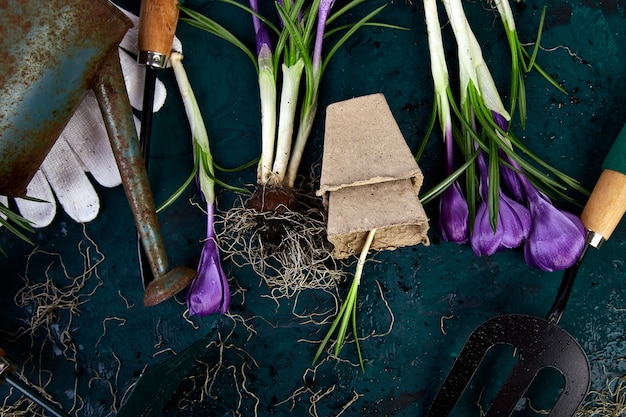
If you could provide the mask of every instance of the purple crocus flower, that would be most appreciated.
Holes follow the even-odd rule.
[[[463,244],[468,241],[469,227],[469,207],[465,199],[458,181],[454,181],[451,185],[444,190],[440,196],[439,207],[440,214],[438,224],[441,235],[444,240]],[[446,151],[447,175],[451,175],[454,169],[453,154],[453,145],[452,128],[448,118],[445,127],[445,139]]]
[[[207,204],[207,226],[207,237],[204,243],[197,271],[197,276],[193,281],[188,291],[187,300],[190,315],[197,314],[201,316],[209,315],[219,311],[222,315],[227,311],[230,305],[231,296],[228,281],[221,265],[219,250],[216,243],[213,227],[214,223],[214,204]]]
[[[467,242],[468,238],[468,226],[469,210],[467,202],[464,197],[460,186],[456,180],[448,188],[444,190],[440,197],[440,203],[439,207],[440,211],[438,226],[443,239],[447,241],[463,244]]]
[[[478,207],[473,230],[470,240],[471,246],[475,254],[479,256],[485,255],[489,256],[508,248],[518,247],[528,237],[531,226],[531,218],[529,210],[503,193],[502,190],[498,190],[499,200],[499,206],[496,229],[492,228],[488,206],[488,180],[487,165],[481,152],[477,157],[480,179],[480,186],[479,191],[482,199]]]
[[[585,229],[580,219],[571,213],[557,209],[546,195],[535,188],[526,177],[520,176],[525,189],[532,218],[532,228],[524,248],[524,254],[527,264],[533,267],[547,271],[566,269],[574,264],[584,249],[585,241]]]

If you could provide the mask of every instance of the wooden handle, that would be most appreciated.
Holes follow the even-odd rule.
[[[582,224],[589,230],[607,240],[615,229],[626,211],[626,124],[614,142],[602,165],[603,171],[581,215]]]
[[[138,42],[139,53],[148,51],[168,57],[171,51],[172,44],[175,34],[177,23],[179,10],[177,6],[178,0],[143,0],[141,3]]]
[[[615,229],[626,211],[626,175],[610,169],[605,169],[602,173],[581,215],[581,219],[585,227],[590,230],[601,235],[606,241]]]

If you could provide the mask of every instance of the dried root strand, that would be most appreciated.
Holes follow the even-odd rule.
[[[249,264],[271,290],[273,298],[292,297],[303,290],[312,289],[333,290],[337,283],[345,278],[345,274],[331,255],[332,248],[326,237],[326,224],[325,215],[322,210],[309,207],[304,212],[288,210],[281,212],[267,211],[261,212],[247,208],[242,203],[233,207],[217,219],[221,230],[218,235],[221,250],[225,253],[225,258],[242,267]]]
[[[230,342],[238,323],[242,322],[247,332],[257,332],[239,316],[229,316],[233,321],[233,326],[224,336],[221,332],[217,332],[217,339],[207,344],[206,349],[213,351],[211,364],[197,359],[197,371],[189,375],[185,380],[188,385],[184,391],[178,394],[177,406],[179,410],[186,410],[194,405],[207,401],[211,402],[220,401],[231,408],[231,413],[236,416],[250,415],[257,416],[260,399],[247,385],[248,380],[247,369],[259,369],[259,364],[246,350]],[[231,381],[234,392],[223,396],[223,390],[231,383],[226,381]],[[227,403],[224,398],[231,398],[231,402]]]
[[[583,404],[575,413],[574,417],[598,417],[613,416],[617,417],[626,415],[626,376],[607,380],[606,385],[603,389],[596,391],[590,391],[588,401]]]
[[[32,316],[26,320],[26,327],[18,337],[26,333],[33,334],[42,328],[48,332],[48,336],[51,340],[68,338],[73,316],[80,314],[80,306],[89,301],[98,288],[103,284],[98,274],[98,267],[105,259],[104,255],[99,249],[96,243],[84,233],[85,238],[78,243],[78,252],[83,260],[82,272],[75,276],[70,274],[60,253],[53,253],[38,249],[33,250],[28,256],[23,280],[25,285],[16,295],[14,299],[17,306],[27,311],[32,311]],[[43,275],[44,279],[37,281],[30,278],[29,273],[32,269],[36,259],[41,263],[41,257],[50,259]],[[58,324],[63,315],[68,323],[61,328]],[[62,345],[67,348],[67,344]]]

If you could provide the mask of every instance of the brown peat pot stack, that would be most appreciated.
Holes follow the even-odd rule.
[[[423,176],[393,116],[385,98],[382,94],[373,94],[331,104],[327,108],[321,180],[318,195],[323,196],[328,212],[328,222],[327,231],[328,239],[334,246],[333,256],[340,259],[360,252],[370,229],[377,229],[371,250],[391,250],[401,247],[422,244],[428,245],[428,220],[418,197],[423,180]]]

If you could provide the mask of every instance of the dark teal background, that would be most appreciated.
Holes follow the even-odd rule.
[[[183,295],[152,308],[142,307],[143,291],[138,273],[134,225],[123,191],[119,189],[98,189],[102,201],[101,215],[83,228],[105,257],[84,291],[84,299],[68,327],[77,353],[73,363],[58,353],[58,335],[40,330],[33,336],[14,336],[33,313],[29,307],[17,308],[15,300],[27,274],[32,282],[41,282],[47,272],[60,287],[69,285],[53,255],[37,254],[27,268],[27,255],[34,249],[0,229],[0,243],[10,256],[0,259],[2,281],[0,343],[32,381],[38,382],[41,368],[48,392],[69,410],[74,389],[86,402],[76,416],[114,416],[129,389],[146,366],[150,369],[214,330],[224,339],[223,364],[209,398],[180,412],[170,403],[160,415],[234,416],[239,402],[241,415],[310,415],[312,393],[329,393],[316,403],[319,416],[335,416],[357,393],[360,397],[342,415],[356,416],[422,416],[471,330],[487,319],[501,313],[522,313],[544,316],[551,305],[562,274],[542,272],[526,266],[521,249],[482,258],[475,257],[469,247],[441,241],[434,227],[438,215],[436,204],[425,206],[431,221],[431,244],[369,255],[359,295],[358,324],[361,335],[376,334],[360,343],[366,360],[364,373],[356,365],[354,344],[345,345],[339,361],[331,359],[309,372],[317,345],[305,341],[322,339],[328,327],[307,323],[293,313],[334,308],[334,301],[327,293],[310,291],[278,304],[267,298],[269,290],[250,269],[223,262],[235,292],[230,310],[239,320],[217,316],[184,320]],[[542,6],[548,7],[538,62],[569,91],[569,97],[559,93],[534,72],[527,77],[528,119],[525,131],[516,123],[513,130],[535,152],[591,189],[599,174],[603,160],[626,119],[626,4],[623,0],[529,1],[514,4],[521,42],[533,42]],[[409,31],[363,27],[338,51],[328,67],[321,85],[319,112],[301,174],[319,176],[325,107],[333,102],[371,93],[383,92],[409,145],[414,151],[425,132],[433,100],[425,26],[421,2],[390,1],[376,20],[407,27]],[[222,166],[234,167],[259,156],[259,112],[257,81],[250,59],[228,43],[181,22],[177,33],[183,43],[186,67],[205,119],[215,159]],[[561,325],[579,341],[590,357],[594,388],[602,388],[608,379],[626,374],[624,267],[626,232],[623,221],[608,242],[587,254]],[[169,89],[165,106],[155,115],[149,176],[157,203],[164,201],[190,173],[192,161],[188,126],[171,70],[160,74]],[[190,201],[200,201],[194,186],[160,217],[171,265],[197,265],[207,218]],[[499,18],[482,2],[464,2],[467,11],[503,97],[508,91],[510,58]],[[70,275],[77,276],[84,268],[77,244],[88,245],[82,227],[60,212],[52,226],[37,231],[33,237],[38,249],[61,254]],[[245,13],[219,2],[192,0],[184,3],[229,27],[249,45],[254,46],[251,18]],[[437,131],[420,162],[427,190],[444,177],[443,152]],[[187,391],[192,399],[200,399],[200,390],[191,383],[207,366],[193,367],[175,400]],[[256,180],[254,168],[244,172],[219,176],[231,185],[248,186]],[[341,20],[351,23],[385,1],[368,1]],[[531,405],[541,408],[555,378],[549,374]],[[211,343],[200,358],[211,369],[218,361],[218,349]],[[218,209],[227,210],[238,196],[219,189]],[[458,415],[480,415],[472,397],[460,405]],[[496,364],[482,382],[494,383],[506,370]],[[57,327],[68,326],[69,314],[59,310]],[[159,378],[149,383],[177,386],[178,381]],[[118,2],[138,14],[138,1]],[[246,375],[245,388],[259,399],[242,389],[242,365]],[[90,296],[86,295],[99,281],[103,284]],[[292,401],[287,399],[298,389],[304,390]],[[581,208],[560,203],[578,214]],[[453,62],[452,42],[448,61]],[[3,385],[0,397],[9,392]],[[92,248],[89,258],[98,257]]]

